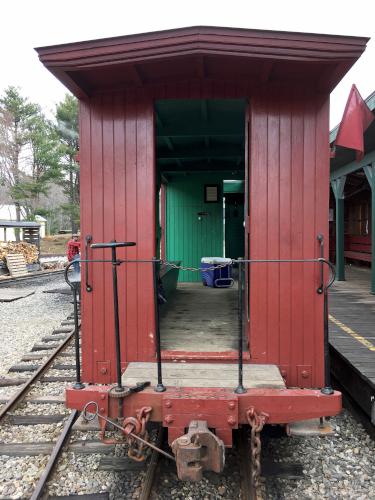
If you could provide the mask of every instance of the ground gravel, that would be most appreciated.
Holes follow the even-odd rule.
[[[56,275],[36,280],[31,283],[27,281],[11,285],[12,289],[36,290],[34,294],[10,303],[0,303],[0,376],[11,376],[6,371],[14,364],[18,364],[22,356],[30,351],[35,343],[40,343],[43,336],[51,335],[53,329],[59,327],[61,323],[72,311],[71,296],[62,294],[43,293],[43,290],[67,287],[62,275]],[[27,376],[27,374],[17,374],[12,376]],[[2,285],[2,289],[6,288],[8,285]]]
[[[345,498],[359,500],[370,500],[375,499],[375,443],[356,420],[345,409],[342,414],[332,419],[332,423],[335,431],[334,436],[319,438],[291,438],[271,439],[264,445],[266,454],[278,462],[285,463],[299,463],[303,465],[304,476],[301,480],[275,479],[267,479],[267,499],[273,500],[286,499],[290,500],[327,499],[340,499]]]

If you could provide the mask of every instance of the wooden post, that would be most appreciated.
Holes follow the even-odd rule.
[[[375,295],[375,161],[371,165],[363,167],[368,181],[371,188],[371,250],[371,293]]]
[[[336,203],[336,280],[341,281],[345,281],[345,269],[344,246],[344,191],[346,176],[343,176],[337,179],[331,180],[331,184],[333,192],[335,197]]]

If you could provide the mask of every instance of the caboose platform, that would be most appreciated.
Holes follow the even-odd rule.
[[[179,283],[177,288],[166,304],[161,307],[160,329],[161,335],[161,346],[163,350],[175,351],[208,352],[222,352],[238,349],[238,292],[236,284],[231,288],[215,288],[205,287],[200,283]],[[247,350],[247,345],[244,341],[244,350]]]
[[[369,292],[370,274],[370,269],[348,266],[346,270],[347,281],[341,281],[335,283],[330,294],[330,345],[332,361],[332,372],[338,383],[344,387],[367,415],[371,417],[371,411],[374,404],[372,399],[375,394],[375,296]]]
[[[238,385],[238,367],[236,364],[222,363],[218,364],[206,363],[162,363],[163,382],[166,387],[233,388]],[[243,368],[243,384],[245,388],[250,389],[270,388],[277,389],[281,389],[285,388],[285,383],[277,366],[275,365],[245,364]],[[150,381],[152,386],[156,386],[157,382],[156,363],[142,362],[130,362],[122,377],[122,381],[125,386],[135,386],[137,382],[146,381]]]

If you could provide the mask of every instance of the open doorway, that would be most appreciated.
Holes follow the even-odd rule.
[[[244,230],[245,130],[246,101],[241,99],[209,100],[173,100],[158,100],[155,105],[156,127],[157,205],[157,247],[161,256],[185,267],[200,269],[202,258],[245,257]],[[217,288],[203,285],[200,271],[179,270],[176,289],[177,271],[167,269],[160,270],[167,302],[161,306],[161,347],[165,351],[206,352],[222,352],[236,350],[238,346],[238,304],[236,279],[231,287]]]

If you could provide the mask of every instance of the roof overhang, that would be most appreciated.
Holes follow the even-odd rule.
[[[308,82],[323,91],[331,91],[365,50],[368,38],[244,29],[217,27],[191,27],[184,28],[38,48],[37,52],[42,63],[77,96],[81,97],[115,87],[134,87],[170,81],[200,79],[242,80],[260,84],[267,82]]]

